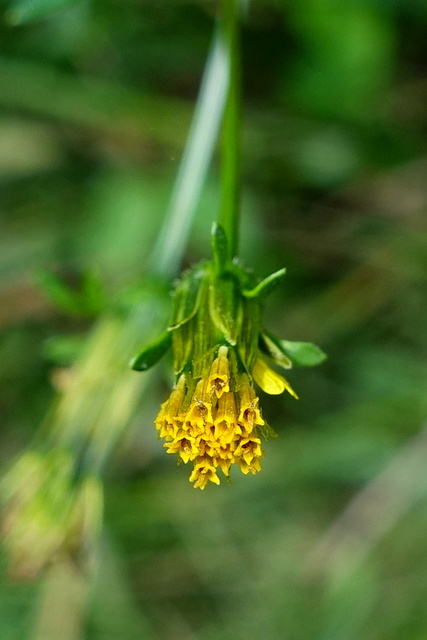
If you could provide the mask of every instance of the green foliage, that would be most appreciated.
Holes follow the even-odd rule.
[[[38,273],[38,283],[43,290],[59,310],[71,315],[86,316],[97,316],[106,305],[106,296],[99,278],[96,273],[89,271],[82,274],[80,286],[77,289],[70,286],[56,274],[45,270]]]
[[[294,342],[278,338],[266,332],[261,337],[260,342],[264,352],[274,359],[279,365],[289,368],[293,364],[304,367],[311,366],[315,366],[321,364],[327,357],[325,353],[318,347],[312,343],[306,342]]]
[[[338,0],[329,0],[322,2],[315,0],[306,0],[290,4],[290,16],[297,29],[297,36],[300,40],[303,53],[296,63],[293,80],[290,85],[290,92],[303,108],[325,117],[358,119],[362,117],[368,118],[374,114],[382,92],[388,87],[395,54],[395,36],[388,12],[377,3],[352,0],[343,3]]]
[[[76,360],[83,350],[86,336],[73,334],[69,335],[64,335],[52,336],[44,342],[42,351],[45,358],[50,362],[58,366],[71,366]]]

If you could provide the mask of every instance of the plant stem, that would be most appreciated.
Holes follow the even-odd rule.
[[[167,278],[175,275],[183,256],[187,242],[196,207],[200,199],[201,192],[216,144],[227,95],[229,65],[220,29],[215,34],[206,66],[192,123],[167,212],[158,239],[148,260],[148,272]]]
[[[221,202],[219,221],[225,232],[228,240],[230,251],[230,258],[234,258],[238,251],[238,233],[240,201],[241,135],[240,130],[241,108],[240,48],[239,37],[239,28],[240,6],[238,0],[222,0],[221,20],[223,40],[229,65],[229,85],[223,126],[222,139]]]

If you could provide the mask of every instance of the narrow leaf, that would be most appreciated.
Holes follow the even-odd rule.
[[[80,274],[78,286],[72,287],[56,274],[47,270],[41,270],[37,277],[38,283],[41,288],[58,309],[72,315],[78,315],[86,317],[93,317],[102,311],[106,304],[106,295],[101,280],[95,271],[86,271]]]
[[[170,346],[172,338],[170,331],[165,331],[156,341],[142,350],[130,363],[132,369],[139,371],[146,371],[157,363],[165,354],[168,350]]]
[[[74,290],[69,286],[58,276],[51,272],[46,270],[43,270],[38,273],[37,280],[39,285],[44,292],[50,299],[54,305],[62,311],[75,315],[84,315],[86,310],[82,309],[81,296],[79,292]]]
[[[259,283],[252,289],[243,291],[243,295],[248,298],[263,298],[270,294],[273,290],[279,283],[284,277],[286,273],[286,269],[284,268],[267,277]]]

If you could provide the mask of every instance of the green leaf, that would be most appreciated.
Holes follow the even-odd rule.
[[[44,292],[50,299],[56,307],[65,312],[74,315],[82,315],[82,306],[79,292],[75,291],[58,276],[51,272],[46,270],[38,272],[37,280],[39,285]]]
[[[273,290],[279,283],[284,277],[286,273],[286,269],[284,268],[272,274],[267,277],[259,283],[252,289],[248,290],[243,290],[243,295],[248,298],[263,298],[270,294]]]
[[[327,357],[325,353],[318,347],[312,343],[308,342],[294,342],[280,339],[267,332],[264,332],[262,337],[264,341],[266,336],[280,351],[283,355],[291,360],[294,365],[301,366],[314,366],[323,362]]]
[[[302,366],[314,366],[323,362],[327,357],[325,353],[320,348],[314,344],[309,342],[294,342],[281,340],[281,345],[284,353],[292,360],[295,365]]]
[[[212,227],[211,240],[212,252],[216,271],[218,275],[222,275],[227,270],[229,256],[228,251],[228,244],[226,235],[221,225],[215,222],[214,222]]]
[[[99,314],[106,304],[106,296],[101,282],[98,275],[95,271],[86,271],[81,275],[79,288],[74,288],[67,284],[62,278],[50,271],[46,270],[41,270],[37,276],[38,283],[41,288],[57,308],[71,315],[76,315],[88,317],[93,317]]]
[[[166,330],[156,341],[142,350],[130,363],[131,368],[137,371],[146,371],[156,364],[167,352],[171,344],[172,336],[170,331]]]

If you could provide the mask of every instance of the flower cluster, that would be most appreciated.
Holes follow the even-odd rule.
[[[242,373],[237,380],[230,380],[230,365],[228,359],[228,347],[223,345],[218,349],[218,355],[212,363],[208,376],[200,379],[195,385],[187,385],[186,374],[181,374],[171,396],[162,406],[156,422],[160,437],[165,439],[165,447],[168,453],[177,453],[184,463],[193,462],[193,471],[189,479],[195,486],[203,489],[209,481],[219,484],[218,467],[227,477],[232,463],[238,465],[244,474],[257,472],[261,469],[260,459],[263,454],[258,429],[265,424],[258,405],[259,401],[247,375]]]
[[[294,364],[311,365],[319,363],[325,357],[321,350],[309,343],[283,341],[265,331],[261,325],[261,311],[263,299],[281,279],[286,271],[282,270],[259,282],[255,281],[252,274],[235,262],[227,259],[226,242],[222,231],[218,226],[214,229],[213,242],[214,260],[194,267],[181,278],[174,291],[174,309],[170,326],[156,342],[143,350],[132,362],[133,369],[144,371],[157,362],[168,349],[172,347],[176,383],[168,400],[163,403],[155,421],[156,427],[168,453],[175,454],[185,463],[192,462],[193,469],[189,479],[197,488],[204,489],[208,482],[219,484],[218,469],[228,478],[231,465],[236,464],[244,474],[254,474],[261,470],[260,460],[263,455],[260,434],[266,436],[272,432],[264,421],[254,387],[254,382],[268,394],[279,394],[285,391],[298,398],[287,380],[270,366],[266,357],[287,370]]]

